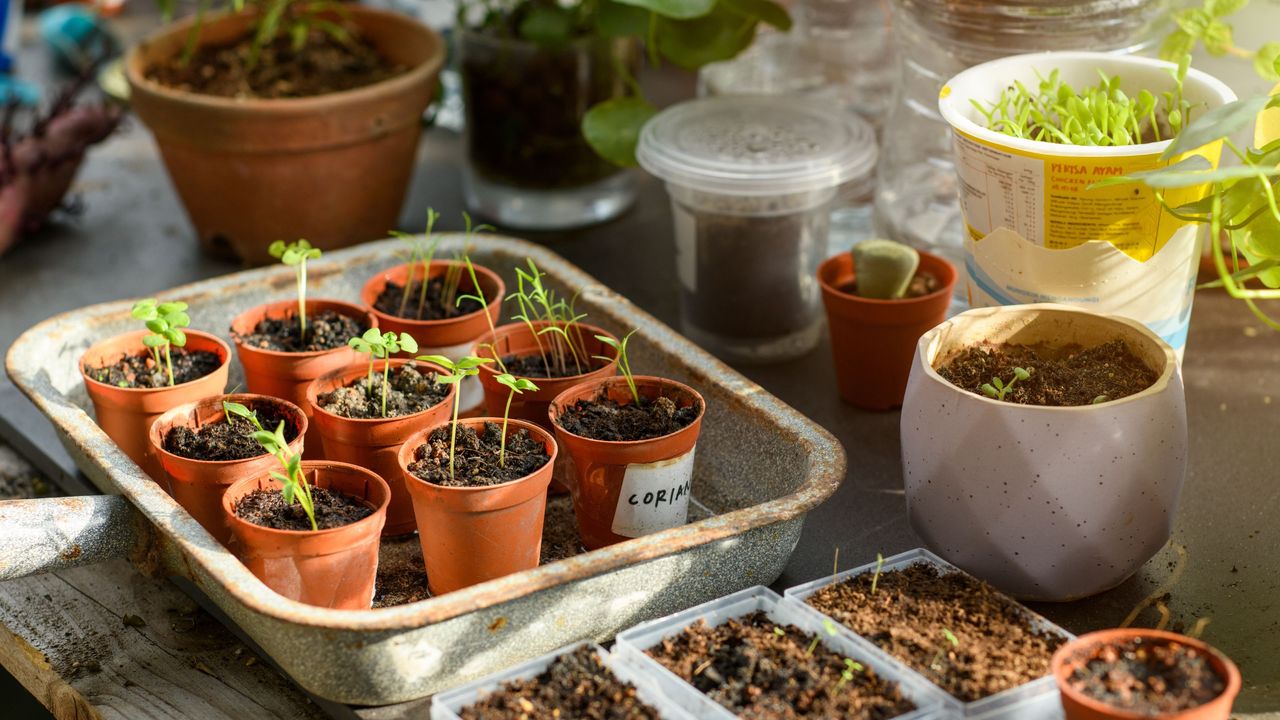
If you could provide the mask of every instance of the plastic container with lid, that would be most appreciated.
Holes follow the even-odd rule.
[[[873,129],[852,113],[842,113],[821,102],[794,96],[732,96],[707,98],[681,103],[664,111],[644,126],[637,151],[638,163],[665,182],[672,201],[677,270],[682,292],[682,324],[685,335],[727,360],[741,362],[774,362],[802,356],[816,346],[822,330],[821,294],[815,278],[818,264],[826,257],[831,206],[840,186],[869,175],[875,166],[876,147]]]

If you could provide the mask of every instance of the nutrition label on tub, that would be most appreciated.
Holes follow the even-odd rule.
[[[1040,160],[1007,153],[957,134],[955,140],[962,209],[965,220],[979,238],[1000,227],[1013,230],[1032,243],[1042,245],[1044,237],[1043,219],[1044,163]]]

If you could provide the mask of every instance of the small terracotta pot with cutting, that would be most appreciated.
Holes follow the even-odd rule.
[[[300,469],[311,488],[320,488],[347,496],[353,504],[363,505],[369,511],[366,516],[348,524],[318,529],[279,529],[254,523],[240,516],[241,502],[256,491],[279,492],[282,483],[267,476],[245,478],[232,485],[223,496],[221,506],[232,536],[231,549],[247,568],[267,586],[284,597],[311,605],[337,609],[370,609],[374,592],[381,533],[391,495],[388,485],[373,472],[357,466],[329,461],[303,461]]]
[[[223,407],[223,401],[242,404],[255,413],[266,430],[272,433],[283,420],[290,451],[295,454],[302,453],[308,423],[305,413],[293,403],[259,394],[231,394],[211,397],[177,407],[160,416],[152,425],[149,438],[154,453],[164,470],[170,495],[185,509],[219,542],[226,544],[230,537],[220,500],[229,486],[246,477],[265,477],[281,468],[279,460],[258,447],[256,454],[235,459],[200,459],[189,457],[195,444],[205,445],[200,451],[209,452],[209,445],[198,441],[203,428],[206,432],[228,422]],[[219,450],[222,455],[246,454],[224,444]],[[246,432],[255,447],[251,435],[254,428],[245,424]],[[237,423],[248,423],[237,418]]]
[[[1172,632],[1135,628],[1098,631],[1081,636],[1060,647],[1051,660],[1051,671],[1057,682],[1067,720],[1228,720],[1243,681],[1239,670],[1229,658],[1202,641]]]
[[[429,455],[428,439],[438,430],[449,432],[449,421],[426,428],[410,437],[400,450],[399,459],[402,475],[412,497],[431,594],[438,595],[535,567],[539,564],[547,491],[557,453],[557,444],[549,432],[532,423],[513,419],[508,421],[506,438],[509,444],[517,433],[527,433],[530,443],[540,445],[547,458],[544,463],[515,479],[491,485],[443,485],[423,479],[414,469]],[[501,433],[503,419],[499,418],[461,418],[458,429],[470,428],[483,438],[491,431]]]
[[[325,409],[322,396],[364,378],[368,372],[368,363],[360,363],[325,375],[312,382],[307,391],[307,404],[311,411],[312,427],[322,440],[327,460],[349,463],[370,469],[384,479],[390,487],[391,497],[384,532],[388,536],[412,533],[416,526],[412,502],[404,485],[398,459],[399,449],[416,430],[448,420],[450,414],[456,385],[438,386],[444,394],[440,400],[429,408],[412,414],[390,417],[356,418],[343,416]],[[430,364],[404,359],[391,359],[390,363],[393,374],[411,364],[423,372],[442,373],[443,369]],[[382,372],[383,360],[375,363],[375,375]]]
[[[126,356],[140,356],[150,353],[141,341],[150,331],[141,330],[117,336],[91,346],[80,359],[79,366],[86,390],[94,406],[97,423],[118,446],[153,479],[162,480],[164,476],[162,467],[151,451],[149,436],[151,426],[158,417],[174,407],[206,397],[221,394],[227,385],[230,349],[222,340],[210,334],[194,330],[185,330],[186,339],[185,352],[213,352],[221,361],[215,370],[201,377],[171,386],[149,387],[121,387],[97,380],[88,372],[88,368],[97,368],[114,363]]]
[[[681,383],[660,377],[634,376],[636,391],[645,405],[652,405],[664,397],[682,418],[674,424],[680,428],[660,436],[631,440],[600,440],[566,429],[567,415],[583,404],[611,402],[621,406],[635,403],[625,377],[604,378],[577,385],[556,397],[549,411],[561,449],[572,458],[576,474],[572,488],[575,515],[584,547],[594,549],[686,524],[689,497],[692,487],[695,448],[706,406],[700,393]]]

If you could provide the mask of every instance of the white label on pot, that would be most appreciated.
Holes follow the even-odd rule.
[[[679,457],[654,463],[627,465],[612,526],[613,533],[626,537],[638,537],[686,524],[694,461],[695,448]]]

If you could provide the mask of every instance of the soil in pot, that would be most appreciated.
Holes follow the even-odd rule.
[[[386,418],[400,417],[424,411],[439,404],[448,396],[449,386],[435,384],[435,372],[421,370],[415,362],[391,369],[386,396]],[[376,363],[372,380],[366,374],[345,386],[323,394],[318,397],[320,407],[329,412],[342,417],[357,419],[383,419],[382,400],[383,379],[380,363]]]
[[[302,50],[296,50],[286,32],[262,49],[256,63],[252,61],[252,38],[246,37],[230,44],[202,46],[185,63],[181,54],[146,70],[147,78],[174,89],[221,97],[273,99],[317,96],[349,90],[374,84],[403,73],[406,69],[389,62],[369,43],[360,37],[353,27],[347,26],[350,42],[341,42],[323,32],[311,32]]]
[[[444,276],[437,276],[428,280],[425,299],[422,295],[422,283],[420,279],[411,281],[407,296],[403,285],[388,281],[374,302],[375,309],[390,316],[423,321],[433,321],[449,319],[477,312],[483,309],[480,303],[472,298],[464,299],[460,303],[447,301],[444,291]],[[475,293],[469,282],[459,287],[457,294]],[[419,265],[412,270],[421,275],[421,269]]]
[[[697,404],[681,406],[666,397],[658,397],[651,401],[642,398],[640,404],[632,403],[620,404],[610,398],[603,396],[594,400],[580,400],[559,415],[557,422],[562,428],[576,435],[602,441],[640,441],[669,435],[687,426],[697,419],[701,409]]]
[[[172,454],[195,460],[210,461],[233,461],[257,457],[265,452],[253,435],[256,430],[248,421],[238,419],[230,422],[224,421],[205,424],[195,428],[183,425],[170,427],[163,440],[164,449]],[[269,431],[274,431],[281,422],[285,423],[284,433],[287,441],[292,442],[297,436],[298,430],[287,413],[279,412],[284,408],[274,405],[253,408],[262,426]]]
[[[303,338],[297,315],[293,313],[277,318],[265,318],[258,323],[251,334],[237,337],[238,341],[245,345],[261,349],[280,352],[312,352],[329,350],[346,346],[348,339],[362,335],[367,329],[359,321],[331,310],[325,310],[308,317],[306,334]]]
[[[646,651],[649,655],[722,706],[745,718],[845,718],[888,719],[914,710],[916,705],[902,695],[898,684],[880,678],[872,668],[864,667],[845,680],[841,673],[847,669],[844,656],[835,653],[796,626],[778,626],[761,611],[711,627],[702,621]]]
[[[130,355],[126,355],[114,363],[99,367],[85,367],[86,374],[98,382],[123,388],[161,388],[170,386],[166,364],[163,360],[158,364],[149,352]],[[219,354],[207,351],[189,351],[183,348],[170,347],[170,355],[175,385],[190,382],[211,374],[223,364]]]
[[[1052,655],[1065,639],[1034,627],[1029,613],[986,583],[961,573],[942,573],[931,565],[918,564],[879,574],[867,572],[823,588],[807,599],[807,603],[888,652],[961,701],[972,702],[1023,684],[1049,674]],[[949,631],[958,641],[953,645],[945,634]]]
[[[985,343],[965,349],[939,366],[936,371],[953,385],[983,396],[981,387],[997,378],[1006,383],[1014,377],[1014,369],[1020,367],[1031,371],[1030,377],[1017,382],[1004,398],[1006,402],[1044,406],[1080,406],[1119,399],[1141,392],[1155,383],[1159,376],[1131,351],[1123,340],[1116,339],[1094,347],[1086,348],[1073,344],[1057,347],[1040,344],[1029,345]]]
[[[638,698],[634,686],[617,678],[600,660],[595,650],[588,645],[556,658],[541,674],[532,678],[508,681],[475,703],[462,709],[459,714],[463,720],[524,720],[528,718],[560,718],[580,720],[659,720],[660,714]]]
[[[549,362],[539,355],[522,356],[511,355],[502,357],[502,362],[507,372],[517,377],[534,379],[541,378],[567,378],[586,374],[604,367],[609,363],[593,358],[589,360],[590,365],[576,364],[571,361],[562,369],[558,364]]]
[[[484,434],[480,435],[472,427],[462,426],[457,427],[456,449],[454,456],[454,474],[450,474],[451,425],[443,425],[431,433],[427,441],[416,449],[414,462],[408,468],[416,477],[433,484],[449,487],[486,487],[524,478],[548,463],[551,459],[543,443],[538,441],[522,428],[518,428],[508,434],[505,447],[505,464],[500,464],[502,426],[487,421]]]
[[[243,497],[235,504],[235,512],[237,516],[253,524],[279,530],[312,531],[311,523],[299,503],[286,503],[280,491],[256,489]],[[323,530],[345,526],[366,518],[375,511],[371,506],[360,499],[327,489],[313,486],[311,490],[317,530]]]
[[[1179,712],[1201,706],[1222,694],[1227,686],[1205,655],[1196,649],[1174,641],[1154,638],[1134,638],[1121,644],[1102,646],[1091,660],[1076,669],[1066,681],[1069,686],[1086,696],[1120,709],[1142,715],[1153,716]]]

